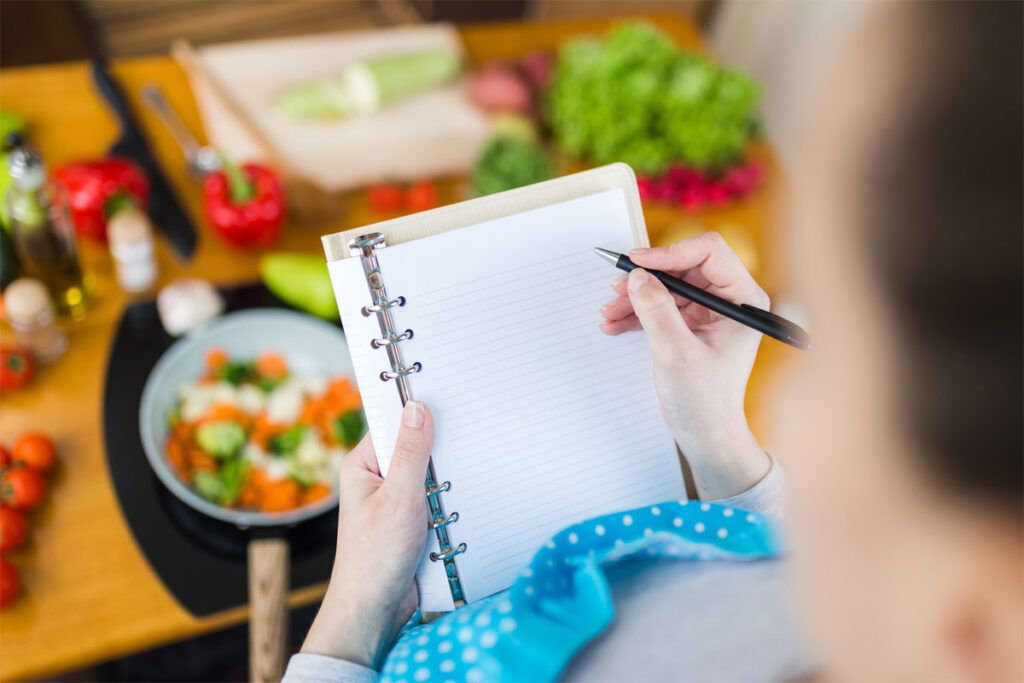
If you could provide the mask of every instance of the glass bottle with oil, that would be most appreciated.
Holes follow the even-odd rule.
[[[84,273],[78,257],[74,227],[67,199],[62,190],[48,182],[45,164],[37,151],[18,136],[10,136],[7,142],[9,149],[7,164],[12,183],[4,199],[10,216],[12,235],[26,275],[39,279],[47,286],[59,314],[77,320],[83,318],[91,304],[91,288],[89,279]]]

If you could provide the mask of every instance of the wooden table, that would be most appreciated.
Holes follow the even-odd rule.
[[[36,428],[51,434],[59,444],[62,465],[52,478],[49,501],[31,516],[31,542],[9,557],[22,573],[23,595],[0,614],[0,677],[7,679],[42,677],[242,622],[248,614],[244,607],[204,618],[194,618],[175,602],[141,555],[122,516],[107,470],[101,426],[104,375],[115,325],[131,297],[117,290],[106,250],[86,244],[83,257],[96,275],[96,306],[82,323],[69,327],[71,349],[58,363],[41,371],[31,387],[5,397],[0,408],[0,433],[7,444],[23,431]],[[29,133],[51,165],[102,156],[117,134],[116,123],[91,86],[88,64],[71,63],[0,71],[0,106],[24,113],[31,120]],[[167,57],[156,57],[118,62],[112,71],[136,103],[136,111],[174,188],[201,229],[199,248],[192,263],[178,263],[165,248],[160,247],[161,284],[184,274],[227,283],[256,279],[258,253],[230,250],[203,224],[198,188],[186,176],[180,151],[155,118],[138,104],[137,95],[143,83],[157,82],[193,131],[202,129],[184,72]],[[768,253],[782,181],[773,157],[766,145],[755,142],[751,152],[767,169],[766,186],[742,204],[686,216],[669,207],[652,207],[647,214],[652,241],[662,244],[705,229],[719,229],[740,246],[769,290],[775,279]],[[531,48],[555,48],[571,35],[607,31],[609,19],[552,23],[482,26],[464,29],[463,38],[473,61],[520,55]],[[317,231],[290,226],[276,248],[320,253],[319,234],[381,220],[385,217],[369,208],[362,192],[348,196],[346,218]],[[785,351],[779,344],[765,343],[755,374],[750,401],[756,404]],[[671,15],[653,18],[684,47],[704,49],[699,32],[685,19]],[[442,201],[449,202],[464,198],[465,182],[452,179],[442,184]],[[323,585],[293,592],[291,605],[313,602],[322,595]]]

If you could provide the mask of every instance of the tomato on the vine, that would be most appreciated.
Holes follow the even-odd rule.
[[[0,467],[6,466],[12,462],[12,455],[10,451],[4,446],[0,444]]]
[[[35,370],[35,362],[30,352],[20,349],[8,347],[0,347],[0,390],[13,390],[23,387],[31,381]]]
[[[27,510],[35,508],[42,502],[46,492],[46,485],[45,481],[40,473],[28,467],[22,467],[4,472],[0,490],[0,500],[16,510]]]
[[[2,609],[17,597],[21,587],[21,583],[20,576],[15,566],[0,557],[0,609]]]
[[[22,545],[28,533],[28,525],[26,520],[20,513],[13,509],[6,507],[0,507],[0,551],[11,551],[16,549]]]
[[[57,457],[56,448],[52,440],[42,434],[36,433],[27,433],[18,438],[13,445],[12,451],[14,462],[23,464],[39,472],[44,472],[52,468],[56,462]]]

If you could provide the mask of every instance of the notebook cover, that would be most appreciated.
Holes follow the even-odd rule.
[[[442,207],[323,236],[322,240],[328,262],[349,258],[348,242],[356,236],[379,231],[384,234],[388,244],[398,244],[458,229],[502,217],[613,189],[623,190],[632,227],[635,245],[650,246],[634,171],[625,163],[615,163],[534,184]]]

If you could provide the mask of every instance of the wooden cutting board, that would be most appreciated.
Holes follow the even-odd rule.
[[[229,105],[203,75],[190,70],[189,76],[209,142],[238,160],[275,158],[286,163],[292,172],[328,192],[340,191],[383,180],[408,181],[442,175],[463,174],[470,170],[489,135],[489,119],[469,101],[466,79],[399,101],[372,115],[337,121],[294,122],[281,115],[273,107],[274,100],[285,89],[312,79],[339,74],[348,63],[362,59],[442,48],[464,53],[457,31],[449,24],[436,24],[324,34],[206,46],[196,50],[203,70],[233,103]]]

